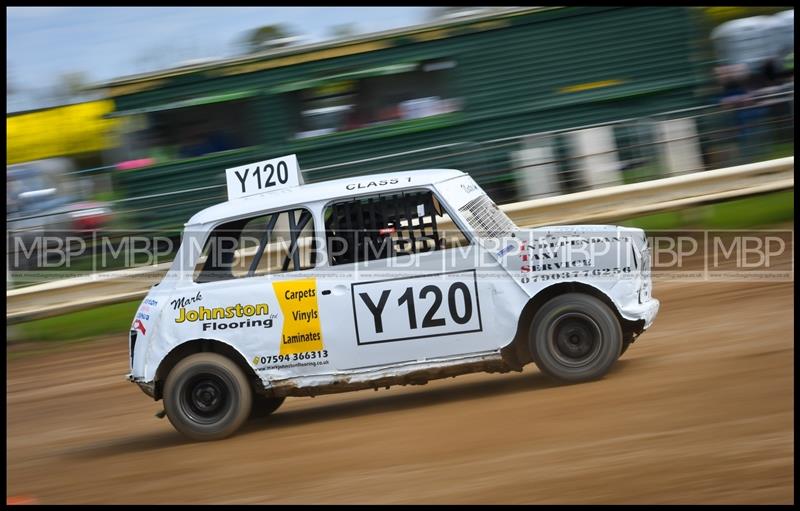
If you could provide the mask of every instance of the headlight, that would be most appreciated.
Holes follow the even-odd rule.
[[[639,302],[642,303],[650,299],[651,287],[652,283],[651,279],[650,264],[650,253],[648,248],[645,244],[641,253],[642,262],[641,263],[641,274],[642,284],[639,293]]]
[[[129,347],[130,361],[131,371],[133,371],[133,361],[135,346],[137,338],[137,330],[130,330],[129,335]]]

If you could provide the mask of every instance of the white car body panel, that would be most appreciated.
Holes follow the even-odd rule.
[[[500,352],[514,340],[520,315],[531,298],[552,285],[575,283],[591,287],[609,298],[623,319],[643,322],[643,330],[650,326],[660,304],[650,296],[650,277],[641,273],[648,258],[644,233],[639,229],[610,226],[556,226],[522,230],[514,226],[500,237],[476,238],[460,209],[486,195],[469,176],[457,170],[430,170],[348,178],[280,189],[237,198],[199,212],[187,224],[183,243],[167,276],[145,297],[132,325],[131,380],[152,389],[160,365],[170,352],[184,343],[200,339],[216,340],[232,347],[257,374],[265,390],[287,395],[313,394],[324,387],[328,392],[413,381],[414,375],[440,376],[482,370],[506,370]],[[472,239],[472,245],[333,267],[323,263],[313,269],[198,284],[192,280],[195,262],[187,247],[194,242],[201,246],[213,227],[227,221],[295,207],[307,208],[312,214],[317,236],[325,237],[324,208],[335,199],[408,189],[433,191],[453,221]]]

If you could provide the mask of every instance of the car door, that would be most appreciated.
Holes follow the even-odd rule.
[[[196,338],[218,339],[235,347],[265,379],[314,374],[325,369],[327,353],[324,349],[316,297],[316,280],[312,271],[316,263],[313,242],[315,232],[312,212],[306,208],[294,208],[225,223],[215,229],[207,242],[193,282],[183,289],[171,300],[175,310],[175,322]]]
[[[486,255],[484,250],[457,227],[446,232],[438,225],[446,211],[431,189],[400,192],[330,203],[325,211],[328,264],[320,270],[320,305],[324,337],[333,351],[332,360],[338,369],[353,369],[481,353],[499,348],[502,340],[493,335],[495,280],[479,278],[481,271],[496,266],[496,261]]]

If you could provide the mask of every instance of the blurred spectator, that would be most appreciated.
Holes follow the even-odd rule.
[[[215,128],[208,124],[192,126],[188,130],[187,143],[182,146],[180,153],[180,157],[185,158],[197,157],[203,155],[232,149],[236,147],[229,136],[221,128]]]
[[[201,129],[195,126],[187,128],[186,142],[184,142],[179,152],[179,156],[182,158],[190,158],[200,156],[206,153],[205,142]]]
[[[718,102],[723,106],[731,109],[734,123],[736,127],[736,143],[737,155],[733,164],[742,164],[756,161],[760,152],[762,127],[761,123],[765,112],[755,99],[756,94],[753,88],[755,77],[740,69],[722,69],[717,71],[723,88]]]
[[[149,131],[146,140],[147,156],[155,164],[174,160],[176,158],[175,147],[171,145],[164,131],[163,127],[159,126],[154,126]]]
[[[378,122],[384,122],[391,121],[401,119],[401,114],[399,106],[396,104],[394,104],[380,109],[378,116]]]
[[[207,137],[207,146],[208,152],[217,152],[230,150],[236,147],[232,141],[230,136],[222,129],[216,128],[218,129],[209,129]]]
[[[344,131],[349,130],[361,128],[365,125],[364,115],[361,109],[356,105],[350,112],[345,122]]]

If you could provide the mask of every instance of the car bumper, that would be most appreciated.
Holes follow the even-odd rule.
[[[625,308],[620,311],[621,315],[626,319],[633,321],[644,320],[644,325],[643,330],[648,329],[652,324],[660,308],[660,301],[654,298],[651,298],[640,304],[633,304]]]
[[[130,381],[137,384],[142,391],[151,398],[155,399],[155,382],[145,382],[137,379],[131,374],[125,376]]]

